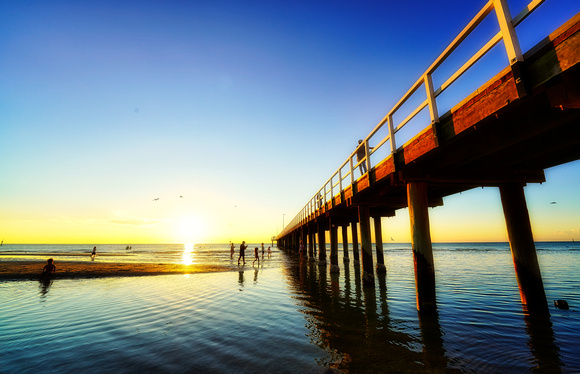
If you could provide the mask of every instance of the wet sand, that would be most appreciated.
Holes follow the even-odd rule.
[[[190,265],[176,264],[132,263],[109,263],[96,261],[92,262],[55,261],[56,271],[49,276],[54,279],[94,278],[99,277],[137,276],[154,275],[181,274],[188,274],[227,271],[232,270],[223,266],[194,264]],[[17,280],[40,279],[40,275],[47,261],[0,261],[0,280]]]

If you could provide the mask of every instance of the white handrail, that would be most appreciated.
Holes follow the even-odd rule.
[[[366,165],[367,173],[371,170],[372,165],[370,156],[388,141],[390,142],[390,157],[396,152],[395,134],[423,110],[428,107],[432,124],[439,121],[436,98],[460,77],[496,45],[503,40],[510,64],[523,60],[523,55],[514,29],[546,0],[533,0],[512,20],[506,0],[489,0],[445,49],[369,134],[348,158],[324,184],[290,223],[282,231],[279,235],[280,238],[297,227],[296,220],[306,220],[320,208],[323,200],[325,205],[328,203],[327,194],[330,193],[330,202],[334,199],[334,187],[339,186],[339,194],[355,183],[354,170],[362,164]],[[500,31],[496,34],[458,69],[439,87],[435,91],[432,80],[432,74],[493,10],[495,10]],[[421,86],[425,86],[427,98],[422,102],[404,119],[396,126],[393,120],[394,115]],[[386,123],[388,127],[388,133],[372,150],[369,146],[370,140]],[[360,147],[364,147],[364,158],[354,163],[353,158],[357,157],[357,152]],[[350,183],[346,186],[342,183],[350,174]],[[349,170],[343,177],[342,170],[348,164]],[[338,182],[333,183],[334,177],[338,177]],[[331,191],[326,191],[329,184]]]

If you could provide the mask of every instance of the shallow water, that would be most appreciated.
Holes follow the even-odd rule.
[[[239,271],[206,274],[75,280],[57,280],[47,284],[32,281],[0,282],[0,373],[63,372],[190,372],[194,373],[255,372],[319,373],[331,368],[353,373],[386,372],[559,372],[572,373],[580,371],[580,316],[577,309],[580,304],[580,251],[552,247],[537,251],[548,300],[567,299],[571,310],[550,309],[550,319],[537,318],[523,313],[509,250],[499,245],[478,249],[466,244],[461,248],[439,248],[434,251],[439,315],[432,317],[419,316],[416,310],[413,267],[411,250],[386,249],[387,275],[376,279],[376,288],[361,287],[359,268],[351,261],[338,275],[330,274],[327,267],[278,252],[259,268],[248,264]]]

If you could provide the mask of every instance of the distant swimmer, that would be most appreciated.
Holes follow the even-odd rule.
[[[56,271],[56,267],[53,263],[53,259],[51,258],[47,260],[47,265],[45,265],[41,274],[41,276],[48,276],[55,272]]]

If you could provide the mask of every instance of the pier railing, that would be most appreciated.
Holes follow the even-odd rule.
[[[545,0],[533,0],[516,16],[512,19],[506,0],[489,0],[485,5],[411,87],[405,94],[360,144],[358,148],[348,157],[283,230],[278,237],[282,237],[304,223],[307,219],[336,195],[353,185],[355,181],[355,176],[361,177],[373,168],[378,162],[373,163],[371,156],[379,150],[386,146],[390,147],[387,158],[393,155],[397,150],[395,134],[426,108],[428,108],[431,122],[428,126],[440,121],[437,106],[437,97],[443,92],[495,46],[503,40],[510,65],[524,60],[515,31],[515,27],[531,14]],[[441,65],[494,9],[500,30],[493,36],[440,86],[435,89],[433,85],[432,75]],[[422,85],[426,91],[426,99],[413,109],[409,115],[399,122],[394,120],[394,116]],[[378,132],[386,126],[388,131],[387,135],[381,138]],[[370,145],[371,141],[378,141],[372,148]]]

